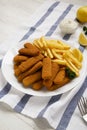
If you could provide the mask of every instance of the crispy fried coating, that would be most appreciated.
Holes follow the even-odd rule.
[[[34,50],[34,49],[37,50],[35,49],[39,50],[38,49],[36,46],[31,43],[28,42],[24,44],[24,47],[27,48]]]
[[[50,88],[49,86],[48,90],[51,91],[55,90],[63,86],[69,82],[70,82],[70,79],[67,77],[65,77],[62,82],[59,83],[61,84],[53,84]]]
[[[57,63],[53,62],[52,63],[52,77],[50,79],[44,80],[43,79],[43,83],[48,89],[51,85],[52,87],[53,81],[54,79],[59,70],[59,65]]]
[[[31,46],[31,49],[33,44],[29,42],[25,42],[27,43],[24,43],[24,47],[26,48],[30,48]]]
[[[16,77],[20,75],[22,73],[20,69],[19,68],[18,66],[15,70],[14,68],[14,74]]]
[[[42,74],[41,70],[37,72],[24,78],[23,81],[24,88],[25,87],[29,87],[29,85],[33,84],[35,82],[39,81],[41,79],[42,75]]]
[[[27,71],[29,69],[35,64],[39,61],[43,59],[45,57],[41,54],[37,55],[39,56],[35,56],[30,58],[26,61],[20,64],[22,65],[19,65],[19,70],[20,68],[21,72]]]
[[[54,84],[60,84],[62,81],[63,83],[63,81],[65,77],[65,69],[63,67],[62,70],[61,68],[54,79]]]
[[[27,48],[22,48],[19,50],[19,54],[31,56],[35,56],[39,54],[40,53],[39,49],[35,46],[29,43],[25,43],[24,46]]]
[[[43,86],[43,82],[44,81],[40,80],[36,82],[32,85],[32,88],[35,90],[40,90]]]
[[[17,63],[16,65],[15,63],[13,67],[14,69],[15,71],[18,67]]]
[[[52,67],[51,58],[47,57],[43,59],[43,63],[42,74],[42,79],[47,80],[45,79],[50,79],[52,75]]]
[[[27,76],[36,72],[37,71],[43,66],[42,61],[40,61],[36,63],[33,67],[26,71],[22,73],[18,76],[18,81],[21,82],[22,82],[23,79]]]
[[[20,55],[16,55],[13,60],[14,62],[19,63],[27,60],[29,58],[26,56]]]
[[[20,64],[20,62],[17,62],[16,64],[15,62],[13,66],[14,70],[17,69]]]

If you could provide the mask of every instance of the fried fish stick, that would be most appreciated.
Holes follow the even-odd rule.
[[[21,82],[22,82],[23,79],[27,76],[34,73],[40,69],[43,65],[41,61],[40,61],[37,63],[31,68],[25,72],[21,73],[18,77],[18,81]]]
[[[16,55],[13,60],[15,62],[22,62],[27,60],[29,58],[26,56],[20,55]]]
[[[51,85],[52,87],[53,81],[54,79],[59,70],[59,65],[57,63],[53,62],[52,63],[52,77],[49,79],[43,81],[43,83],[48,89]]]
[[[42,75],[42,74],[41,70],[37,72],[31,75],[30,75],[23,79],[23,84],[25,88],[26,86],[26,88],[30,86],[28,85],[30,85],[37,81],[41,79]]]
[[[17,69],[14,69],[14,74],[16,77],[20,75],[22,73],[20,69],[19,68],[15,68]]]
[[[32,56],[38,55],[40,52],[40,50],[36,47],[33,45],[29,43],[27,43],[23,45],[27,48],[23,48],[19,50],[19,54]]]
[[[40,80],[36,82],[32,85],[32,88],[35,90],[40,90],[43,86],[43,82],[44,81]]]
[[[43,59],[45,57],[41,54],[37,55],[39,56],[35,56],[31,58],[30,58],[26,61],[20,64],[22,65],[19,65],[19,70],[20,68],[21,72],[23,72],[29,69],[35,64],[39,61]]]
[[[34,45],[33,44],[28,42],[29,43],[25,43],[24,46],[26,48],[28,48],[36,52],[36,49],[38,52],[38,48]]]
[[[51,91],[55,90],[61,87],[70,82],[70,79],[67,77],[65,77],[62,82],[59,83],[61,84],[53,84],[50,88],[49,86],[48,90]]]
[[[20,64],[20,62],[17,62],[16,64],[15,62],[13,66],[14,70],[17,69]]]
[[[47,57],[43,59],[43,63],[42,74],[42,79],[47,80],[45,79],[50,79],[52,75],[52,67],[51,58]]]
[[[59,71],[54,79],[54,84],[59,84],[64,80],[65,76],[65,69],[63,68],[61,69],[59,70],[61,71]]]

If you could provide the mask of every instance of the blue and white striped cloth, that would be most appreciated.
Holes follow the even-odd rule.
[[[87,78],[85,73],[85,76],[78,86],[71,90],[65,93],[50,97],[38,97],[26,94],[23,93],[17,90],[13,87],[5,80],[1,71],[1,68],[0,70],[0,102],[3,102],[9,105],[12,109],[16,110],[15,111],[33,118],[45,118],[54,129],[59,130],[74,130],[72,129],[86,130],[87,128],[86,124],[84,123],[80,116],[81,116],[78,109],[77,104],[78,99],[83,95],[87,95]],[[76,15],[76,12],[79,7],[79,6],[66,3],[60,2],[56,0],[47,0],[42,6],[32,17],[30,20],[28,27],[29,27],[26,32],[24,36],[19,40],[21,41],[26,40],[31,38],[35,38],[39,37],[43,35],[65,40],[71,42],[72,44],[74,43],[78,46],[76,43],[77,43],[79,33],[81,32],[81,25],[79,25],[79,27],[76,32],[72,35],[65,35],[61,34],[58,26],[61,21],[65,18],[70,18],[75,19]],[[4,53],[0,53],[0,56],[3,57],[6,51],[5,47],[4,50],[2,47],[2,52]],[[84,54],[84,48],[80,47],[79,47],[83,52]],[[1,67],[2,58],[0,61],[0,69]],[[4,48],[6,45],[7,44],[3,44]],[[11,43],[12,45],[12,40],[9,44]],[[83,82],[84,80],[84,84]]]

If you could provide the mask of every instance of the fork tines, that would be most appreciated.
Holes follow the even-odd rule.
[[[82,96],[79,101],[78,103],[78,107],[82,116],[86,114],[87,112],[87,99],[86,98]]]

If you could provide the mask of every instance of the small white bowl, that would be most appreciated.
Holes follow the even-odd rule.
[[[67,34],[71,34],[75,32],[78,26],[78,24],[75,20],[69,19],[64,19],[59,25],[59,27],[62,33]]]

